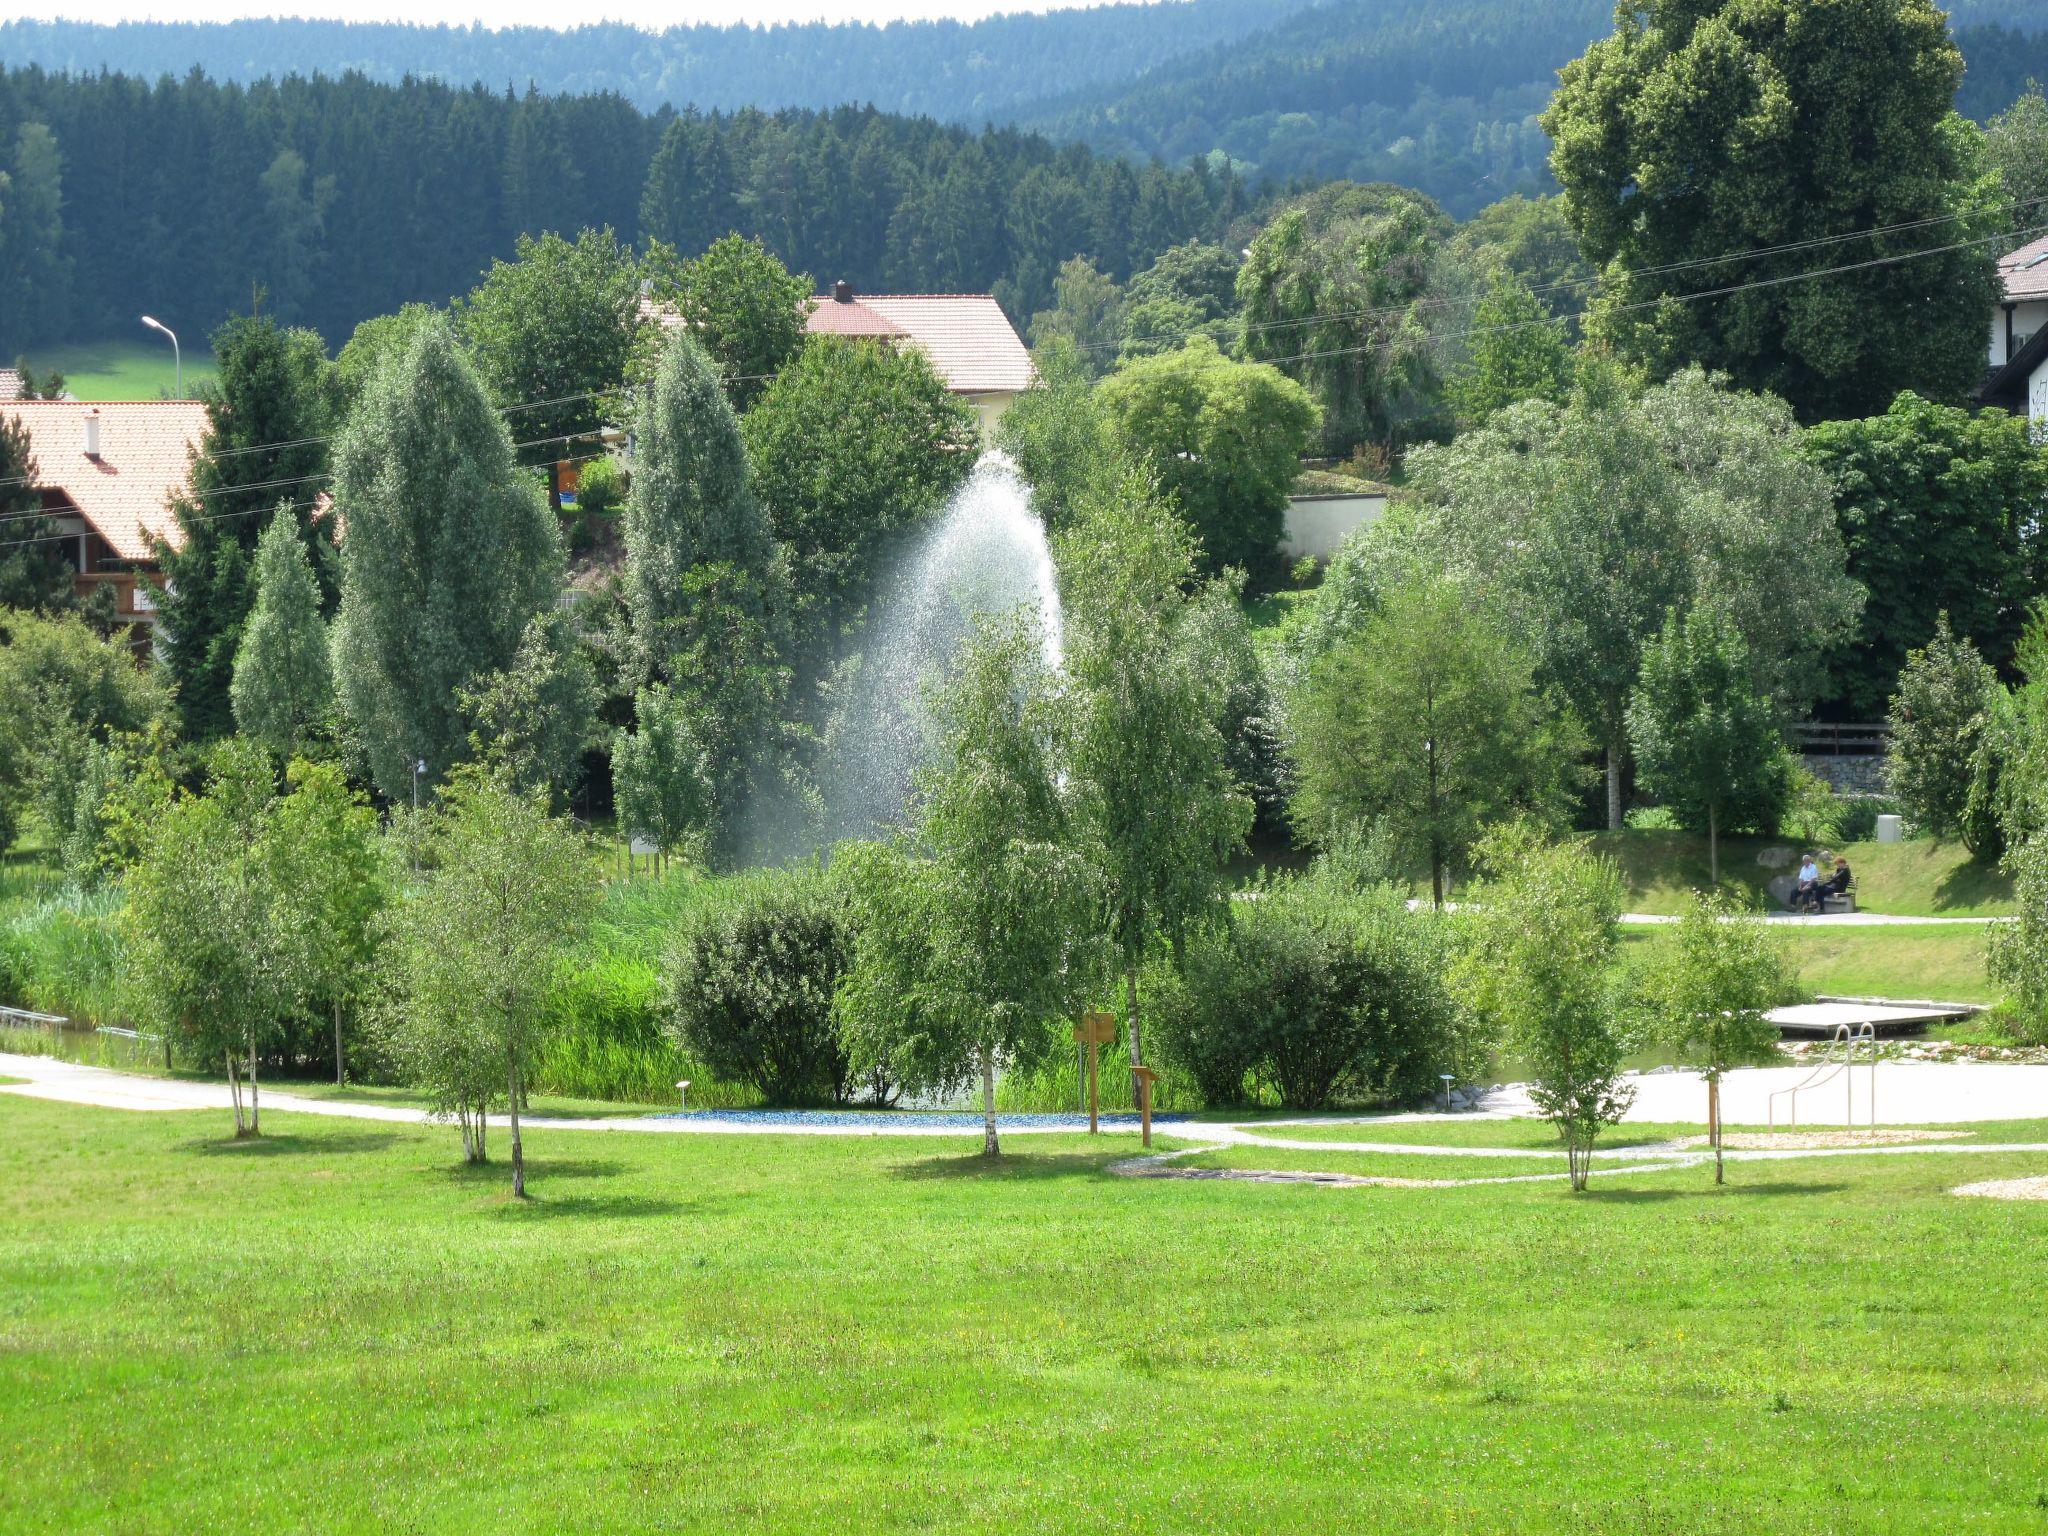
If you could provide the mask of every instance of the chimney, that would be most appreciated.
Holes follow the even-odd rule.
[[[101,422],[99,410],[95,407],[84,414],[84,452],[88,458],[97,461],[101,456]]]
[[[854,298],[854,289],[848,280],[840,279],[833,284],[833,297],[835,302],[846,304],[853,302]]]

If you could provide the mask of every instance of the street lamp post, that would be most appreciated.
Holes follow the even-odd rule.
[[[174,362],[176,369],[175,398],[182,398],[182,358],[177,336],[170,328],[150,315],[144,315],[139,318],[144,326],[160,332],[169,338],[174,350]]]

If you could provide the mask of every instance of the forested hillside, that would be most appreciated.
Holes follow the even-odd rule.
[[[1547,138],[1536,121],[1556,84],[1556,70],[1613,27],[1610,0],[1336,0],[1283,18],[1265,31],[1168,61],[1133,85],[1095,85],[1031,106],[1020,121],[1058,136],[1080,136],[1099,149],[1177,159],[1222,148],[1255,178],[1392,180],[1427,192],[1460,217],[1513,192],[1551,189]],[[2042,0],[1961,0],[1949,8],[1969,71],[1957,106],[1980,121],[2009,105],[2031,78],[2048,76],[2048,4]]]
[[[1390,180],[1420,188],[1462,217],[1508,193],[1549,189],[1548,142],[1536,121],[1562,65],[1613,24],[1610,0],[1174,0],[988,19],[977,23],[809,24],[760,28],[689,26],[654,34],[615,24],[567,30],[428,27],[259,19],[224,24],[19,22],[0,23],[0,62],[55,70],[180,75],[195,66],[222,82],[353,71],[385,84],[425,75],[458,87],[615,94],[643,110],[872,106],[976,127],[1010,122],[1105,151],[1178,163],[1219,150],[1235,158],[1249,181]],[[1957,105],[1980,121],[2008,105],[2031,77],[2048,77],[2048,0],[1959,0],[1948,8],[1970,69]]]
[[[461,87],[479,81],[495,89],[535,84],[544,92],[614,92],[648,111],[664,105],[722,109],[862,105],[974,124],[1013,119],[1020,104],[1088,84],[1131,80],[1166,60],[1255,32],[1314,0],[1168,0],[993,17],[976,22],[813,23],[759,27],[690,24],[654,34],[615,22],[567,29],[417,26],[304,19],[252,19],[220,24],[153,22],[116,24],[23,20],[0,23],[0,63],[88,73],[104,69],[150,77],[200,68],[214,79],[247,83],[267,77],[357,71],[383,84],[426,75]]]
[[[1257,36],[1167,63],[1133,86],[1102,86],[1039,104],[1026,117],[1031,124],[1123,153],[1180,157],[1220,148],[1263,175],[1286,179],[1390,180],[1423,189],[1461,216],[1512,192],[1548,188],[1547,139],[1535,121],[1555,85],[1555,70],[1611,26],[1610,0],[1339,0],[1287,18]]]
[[[266,310],[339,340],[360,320],[411,300],[446,301],[526,232],[610,226],[625,240],[657,236],[690,255],[730,229],[761,237],[792,269],[877,290],[995,291],[1020,319],[1049,301],[1057,264],[1081,251],[1121,278],[1178,242],[1216,238],[1248,203],[1236,176],[1131,163],[1013,129],[969,129],[862,108],[705,116],[643,113],[618,95],[525,95],[417,81],[387,87],[356,77],[239,85],[115,75],[66,78],[25,70],[0,74],[0,168],[9,178],[8,222],[0,230],[0,352],[132,326],[136,313],[173,306],[201,330],[249,304],[260,283]]]

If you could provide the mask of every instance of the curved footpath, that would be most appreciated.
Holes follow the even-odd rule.
[[[1932,1125],[2048,1117],[2048,1064],[1883,1062],[1876,1075],[1878,1121],[1887,1125]],[[227,1084],[136,1075],[49,1058],[0,1053],[0,1076],[24,1080],[0,1086],[0,1093],[134,1112],[230,1109]],[[1424,1123],[1534,1117],[1534,1109],[1524,1085],[1508,1085],[1488,1091],[1475,1108],[1457,1112],[1338,1116],[1233,1123],[1185,1122],[1160,1127],[1162,1135],[1218,1146],[1236,1144],[1397,1154],[1527,1157],[1527,1151],[1388,1143],[1280,1139],[1267,1134],[1275,1129],[1318,1125]],[[881,1116],[848,1116],[843,1123],[769,1123],[705,1113],[678,1118],[651,1111],[642,1115],[575,1118],[522,1115],[522,1128],[677,1134],[980,1136],[980,1125],[891,1124]],[[1697,1073],[1661,1070],[1632,1075],[1636,1093],[1627,1121],[1690,1124],[1703,1120],[1706,1088]],[[1811,1064],[1731,1071],[1722,1082],[1722,1120],[1734,1125],[1763,1125],[1770,1119],[1769,1096],[1815,1075]],[[265,1089],[261,1105],[274,1111],[397,1123],[426,1123],[432,1117],[419,1107],[306,1097]],[[1841,1124],[1846,1097],[1840,1078],[1799,1095],[1800,1118],[1818,1129]],[[1730,1157],[1822,1156],[1837,1150],[1869,1153],[1996,1150],[1980,1145],[1909,1144],[1785,1153],[1774,1150],[1729,1151]],[[1859,1066],[1856,1081],[1857,1118],[1867,1115],[1869,1073]],[[1005,1126],[1006,1134],[1049,1134],[1070,1129],[1060,1125]],[[1641,1147],[1594,1154],[1635,1159],[1649,1154]],[[1694,1156],[1672,1149],[1657,1155]]]

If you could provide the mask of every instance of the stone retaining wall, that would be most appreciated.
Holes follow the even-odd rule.
[[[1802,764],[1807,770],[1828,783],[1837,794],[1883,795],[1889,792],[1885,758],[1880,755],[1844,755],[1807,753],[1802,755]]]

